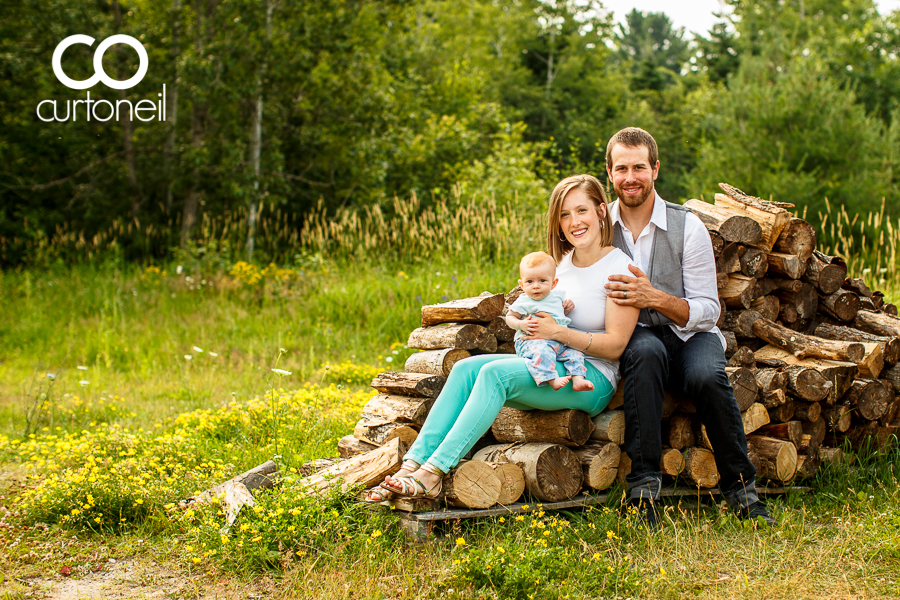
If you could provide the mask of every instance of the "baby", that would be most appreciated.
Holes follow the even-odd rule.
[[[538,386],[548,384],[555,390],[559,390],[572,380],[574,391],[587,391],[595,389],[593,384],[585,378],[586,372],[583,353],[552,340],[537,339],[531,340],[524,339],[537,327],[537,322],[527,318],[540,311],[549,314],[559,325],[567,326],[571,320],[566,316],[574,307],[573,301],[565,299],[564,291],[554,290],[558,282],[555,276],[557,263],[548,253],[534,251],[521,259],[519,286],[525,291],[509,308],[505,321],[511,328],[516,329],[515,344],[517,355],[527,360],[527,367]],[[555,368],[557,360],[563,362],[568,375],[560,378]]]

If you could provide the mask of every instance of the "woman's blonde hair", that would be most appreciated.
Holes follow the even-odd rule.
[[[606,193],[598,179],[590,175],[585,174],[570,176],[559,182],[554,189],[550,198],[548,210],[548,240],[547,245],[549,253],[558,262],[574,248],[566,238],[560,227],[560,214],[566,197],[570,191],[577,188],[583,191],[593,202],[602,226],[600,233],[600,239],[601,247],[612,245],[613,233],[608,207],[605,216],[601,213],[600,204],[607,205]]]

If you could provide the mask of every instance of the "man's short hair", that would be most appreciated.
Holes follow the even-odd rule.
[[[520,270],[527,268],[533,268],[545,265],[552,266],[555,271],[558,262],[550,255],[542,251],[528,253],[520,260]]]
[[[650,166],[651,168],[655,166],[658,161],[658,148],[654,138],[646,131],[637,127],[627,127],[614,134],[609,140],[606,151],[606,164],[608,169],[612,171],[612,150],[617,143],[629,148],[645,147],[648,149]]]

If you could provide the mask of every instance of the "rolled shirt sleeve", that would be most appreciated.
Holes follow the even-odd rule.
[[[685,218],[683,257],[683,278],[684,298],[689,304],[689,320],[683,328],[672,323],[672,327],[682,334],[717,330],[716,325],[721,309],[718,295],[715,258],[708,231],[696,215],[689,213]]]

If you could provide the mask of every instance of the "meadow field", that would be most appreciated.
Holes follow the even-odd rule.
[[[33,266],[0,272],[0,593],[4,599],[35,597],[82,597],[255,598],[895,598],[900,580],[900,456],[896,446],[879,456],[854,455],[842,466],[821,470],[808,494],[795,493],[769,501],[780,526],[767,530],[736,520],[720,503],[696,499],[666,504],[664,529],[651,535],[621,509],[621,490],[614,490],[605,507],[548,514],[539,503],[523,515],[451,523],[429,544],[408,543],[393,513],[367,510],[349,495],[310,499],[298,490],[296,469],[309,459],[336,455],[337,440],[351,431],[376,372],[401,368],[409,352],[405,338],[418,322],[420,305],[514,287],[519,254],[542,246],[540,219],[523,219],[513,210],[489,202],[442,204],[423,210],[411,200],[389,211],[351,210],[326,220],[324,213],[299,232],[280,231],[274,214],[268,230],[292,239],[295,251],[279,253],[272,264],[241,261],[227,227],[212,222],[198,243],[161,264],[129,264],[116,256],[114,235],[79,246],[88,258],[73,265],[57,260],[72,249],[46,245]],[[824,214],[822,248],[847,257],[850,272],[900,302],[897,252],[900,230],[882,211],[866,215]],[[285,476],[227,531],[218,507],[178,510],[177,501],[273,457]],[[79,247],[75,238],[55,242]]]

